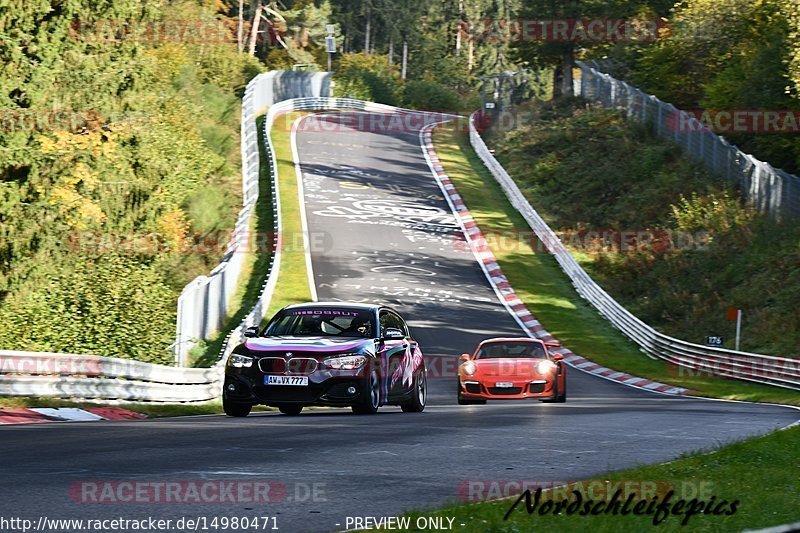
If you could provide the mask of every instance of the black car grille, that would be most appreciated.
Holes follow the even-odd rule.
[[[518,387],[504,388],[491,387],[487,389],[491,395],[515,395],[520,394],[522,389]]]
[[[286,369],[285,359],[276,357],[264,357],[259,360],[258,365],[260,370],[265,373],[272,374],[281,374],[285,373]]]
[[[468,393],[476,394],[480,394],[481,392],[481,388],[479,384],[477,383],[467,383],[466,385],[465,383],[465,388]]]
[[[258,366],[262,373],[271,374],[307,375],[316,371],[319,362],[315,359],[302,357],[294,357],[287,359],[280,357],[264,357],[259,359]]]

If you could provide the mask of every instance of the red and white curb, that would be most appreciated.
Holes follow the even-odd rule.
[[[0,425],[5,424],[37,423],[61,421],[86,421],[109,420],[131,420],[148,418],[142,414],[115,407],[101,407],[93,408],[34,408],[0,409]]]
[[[436,153],[432,140],[432,129],[438,124],[429,124],[420,131],[420,142],[424,155],[433,175],[444,195],[462,229],[470,248],[500,300],[512,316],[529,336],[547,341],[556,340],[541,324],[518,297],[504,274],[483,235],[444,169]],[[564,360],[572,367],[603,378],[636,388],[667,394],[678,395],[688,394],[688,389],[653,381],[604,367],[576,354],[565,348],[554,351],[564,355]]]

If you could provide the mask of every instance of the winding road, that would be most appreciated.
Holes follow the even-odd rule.
[[[681,454],[764,433],[797,421],[798,411],[783,407],[666,396],[639,390],[569,369],[569,400],[566,404],[494,403],[484,406],[455,405],[455,358],[489,336],[523,334],[498,300],[470,251],[421,153],[418,131],[366,131],[352,126],[352,114],[329,113],[307,117],[297,124],[295,149],[299,157],[313,275],[319,300],[382,301],[395,305],[406,317],[430,361],[429,406],[423,414],[405,414],[390,406],[374,416],[356,416],[345,410],[307,411],[297,418],[262,412],[243,419],[209,416],[125,422],[65,423],[1,427],[0,435],[3,481],[0,485],[0,514],[34,518],[44,514],[51,518],[163,518],[234,516],[275,516],[279,528],[288,532],[343,530],[347,516],[390,516],[411,508],[430,508],[458,499],[469,480],[575,480],[617,469],[673,459]],[[75,491],[84,481],[136,482],[222,480],[272,482],[283,494],[270,503],[86,503]]]

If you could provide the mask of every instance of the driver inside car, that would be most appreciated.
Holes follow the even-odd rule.
[[[351,323],[347,330],[342,333],[345,335],[351,336],[370,337],[371,335],[371,331],[370,322],[369,318],[363,317],[356,317]]]

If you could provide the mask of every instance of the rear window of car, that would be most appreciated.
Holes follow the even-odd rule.
[[[483,346],[477,353],[476,359],[524,358],[541,359],[547,359],[547,354],[543,345],[536,342],[503,342],[501,343],[490,343]]]

